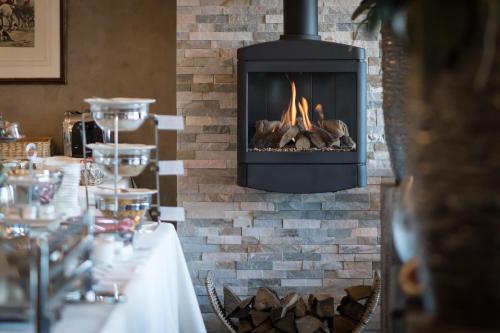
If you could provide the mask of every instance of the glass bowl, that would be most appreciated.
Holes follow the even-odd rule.
[[[30,172],[28,169],[22,169],[16,168],[9,171],[5,180],[6,184],[11,185],[14,192],[14,200],[15,204],[23,204],[29,202],[29,188],[32,187],[32,192],[31,201],[46,204],[50,203],[54,196],[61,186],[63,180],[64,174],[61,170],[51,168],[35,169]]]
[[[114,116],[118,115],[118,131],[133,131],[138,129],[148,117],[150,104],[154,103],[155,99],[123,98],[114,98],[110,99],[96,98],[92,98],[83,100],[90,105],[90,109],[93,118],[100,128],[106,131],[114,131],[115,129]]]
[[[115,194],[113,189],[104,188],[95,192],[95,198],[96,208],[106,217],[125,218],[129,218],[138,223],[145,215],[151,206],[152,197],[156,192],[155,190],[143,189],[119,189],[117,194],[118,200],[118,210],[115,209]]]
[[[157,147],[151,145],[135,144],[118,144],[118,174],[121,176],[135,177],[142,173],[150,161],[151,150],[155,149]],[[110,175],[114,175],[115,161],[115,144],[100,144],[89,144],[86,146],[93,150],[93,159],[95,163],[102,167],[103,171]]]

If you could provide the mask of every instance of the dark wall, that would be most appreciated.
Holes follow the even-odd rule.
[[[54,153],[63,154],[62,135],[62,126],[63,114],[65,110],[86,108],[83,98],[94,96],[111,97],[149,97],[157,99],[157,103],[153,105],[152,111],[160,114],[175,114],[175,64],[176,2],[160,0],[72,0],[68,2],[68,49],[67,56],[68,72],[66,85],[0,85],[0,112],[7,120],[19,122],[24,133],[29,136],[51,136],[54,141]],[[174,133],[164,133],[161,137],[162,159],[175,159],[176,137]],[[143,126],[140,131],[122,136],[123,141],[153,143],[153,134],[151,126]],[[176,184],[175,179],[162,179],[163,203],[175,203]],[[151,177],[144,175],[140,181],[140,185],[151,186]]]

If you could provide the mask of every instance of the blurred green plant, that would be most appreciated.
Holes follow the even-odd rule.
[[[386,24],[392,29],[396,36],[405,40],[409,50],[420,58],[427,73],[431,74],[441,70],[453,68],[458,61],[472,53],[477,54],[478,50],[481,55],[475,82],[476,88],[481,88],[485,86],[490,74],[492,65],[496,52],[496,41],[500,27],[500,0],[495,0],[362,0],[352,15],[353,20],[362,18],[360,24],[367,24],[369,29],[373,31],[381,24]]]
[[[361,17],[364,17],[360,23],[360,27],[363,24],[367,24],[368,30],[373,31],[381,24],[388,24],[398,36],[403,37],[406,33],[406,11],[409,0],[362,0],[352,15],[352,20],[356,20]]]

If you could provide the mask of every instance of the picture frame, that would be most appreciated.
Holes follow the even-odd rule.
[[[67,8],[67,0],[0,0],[0,84],[65,84],[66,80]]]

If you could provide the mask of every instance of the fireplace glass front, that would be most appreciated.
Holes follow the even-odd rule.
[[[357,73],[353,72],[249,72],[248,77],[248,114],[248,137],[248,152],[355,152],[358,139],[358,104]]]

